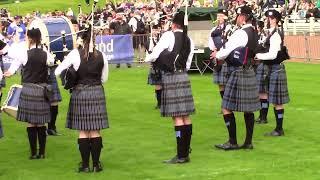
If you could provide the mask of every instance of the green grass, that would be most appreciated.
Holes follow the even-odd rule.
[[[320,179],[319,128],[320,124],[319,97],[320,82],[319,71],[320,65],[293,63],[286,63],[291,102],[286,106],[284,124],[286,136],[278,138],[263,137],[263,134],[273,129],[275,125],[273,111],[269,111],[269,124],[255,126],[254,141],[255,149],[251,151],[242,151],[226,152],[211,148],[213,144],[225,142],[227,136],[226,129],[221,115],[218,115],[221,100],[216,86],[212,84],[212,74],[201,76],[197,74],[190,74],[197,113],[192,118],[194,127],[192,145],[191,163],[183,165],[165,165],[160,162],[165,159],[170,158],[175,154],[175,140],[171,118],[161,118],[159,112],[154,109],[155,101],[153,87],[146,84],[148,68],[136,68],[128,69],[124,67],[119,69],[111,68],[109,80],[105,86],[107,98],[107,106],[110,128],[102,131],[104,147],[102,153],[101,160],[104,165],[104,171],[98,174],[80,174],[76,173],[77,164],[80,160],[80,155],[77,149],[77,132],[64,128],[68,104],[69,94],[61,88],[64,101],[59,106],[59,114],[57,124],[59,132],[64,135],[57,137],[48,137],[47,146],[47,158],[43,160],[28,160],[29,150],[25,124],[14,120],[2,112],[2,121],[4,128],[5,137],[0,140],[0,180],[15,179],[31,180],[44,179],[112,179],[116,180],[125,179],[155,179],[159,180],[178,179],[261,179]],[[245,128],[242,114],[237,113],[238,142],[242,143],[244,139]],[[15,76],[7,81],[7,86],[4,90],[6,92],[12,84],[19,82],[19,78]]]

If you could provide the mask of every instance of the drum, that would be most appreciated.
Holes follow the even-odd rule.
[[[49,50],[56,55],[56,58],[62,61],[64,56],[63,45],[63,39],[56,40],[57,38],[62,37],[62,36],[61,32],[64,31],[66,35],[66,48],[70,51],[74,48],[76,47],[76,36],[74,28],[71,22],[68,18],[64,17],[49,17],[51,18],[47,18],[41,19],[37,18],[30,23],[29,28],[39,28],[41,32],[42,36],[42,43],[48,46]]]
[[[18,109],[19,100],[22,89],[22,85],[18,85],[16,84],[11,86],[9,91],[8,94],[7,98],[4,103],[1,109],[2,111],[15,118],[17,117],[17,113]]]

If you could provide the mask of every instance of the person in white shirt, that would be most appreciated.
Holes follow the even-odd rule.
[[[92,30],[90,26],[82,35],[83,42],[83,46],[77,49],[72,50],[65,58],[63,62],[56,68],[55,73],[56,76],[60,75],[65,69],[73,67],[77,75],[77,81],[75,87],[73,87],[68,110],[66,127],[70,129],[77,130],[79,131],[79,136],[78,140],[79,148],[82,160],[79,167],[79,172],[90,172],[89,163],[90,154],[92,155],[93,167],[92,171],[97,172],[102,171],[102,167],[99,159],[102,147],[102,138],[99,131],[109,127],[106,106],[105,92],[104,91],[103,83],[107,81],[108,77],[108,64],[107,57],[101,52],[90,46],[91,34]],[[95,36],[94,34],[92,41],[94,42]]]
[[[50,121],[50,104],[48,98],[45,94],[47,87],[48,68],[48,64],[53,63],[54,60],[49,52],[42,48],[41,43],[41,33],[39,29],[33,29],[35,28],[27,30],[27,44],[18,43],[16,48],[12,46],[9,50],[8,55],[14,59],[9,69],[4,74],[4,76],[9,77],[13,75],[22,64],[22,84],[23,86],[20,95],[17,116],[17,120],[28,123],[27,129],[31,153],[30,159],[41,159],[45,158],[46,136],[46,128],[45,124]],[[39,152],[37,155],[37,138],[39,142]]]
[[[183,29],[184,29],[184,13],[180,12],[174,16],[172,24],[172,31],[165,32],[160,39],[157,45],[153,49],[151,54],[147,55],[146,60],[147,61],[155,62],[155,66],[162,71],[162,75],[161,79],[162,83],[161,105],[160,108],[161,116],[166,117],[172,117],[175,126],[177,145],[177,154],[171,159],[163,162],[172,164],[181,163],[186,163],[190,161],[189,154],[192,131],[192,122],[189,116],[195,112],[195,110],[190,81],[188,77],[187,71],[190,67],[193,56],[194,44]]]
[[[265,13],[270,23],[269,35],[266,40],[266,47],[265,52],[256,54],[256,59],[263,61],[257,68],[257,77],[259,84],[260,102],[261,100],[262,110],[260,111],[261,123],[267,123],[268,104],[271,103],[274,105],[274,112],[276,120],[276,128],[269,133],[264,134],[270,136],[283,136],[284,134],[283,126],[284,110],[284,104],[288,104],[290,100],[288,91],[287,78],[285,67],[282,61],[287,59],[277,55],[283,51],[285,51],[283,43],[283,35],[279,28],[278,24],[281,19],[281,15],[278,11],[274,10],[269,10]]]

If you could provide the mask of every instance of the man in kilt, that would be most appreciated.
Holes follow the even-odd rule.
[[[227,24],[228,15],[228,11],[224,9],[218,9],[217,16],[218,25],[211,30],[209,41],[209,47],[213,54],[220,50],[226,41],[226,33],[231,30],[231,25]],[[224,86],[226,82],[226,78],[225,73],[222,69],[222,65],[217,63],[220,63],[224,61],[216,61],[216,59],[213,59],[213,60],[215,64],[214,71],[213,70],[214,83],[218,85],[221,98],[223,98],[224,90]]]
[[[183,30],[184,26],[184,12],[179,12],[174,17],[172,23],[172,31],[165,32],[160,39],[158,43],[154,48],[152,53],[146,57],[146,61],[155,61],[156,66],[162,71],[162,84],[161,105],[160,109],[162,117],[172,117],[175,127],[177,146],[177,154],[171,159],[163,162],[173,164],[180,163],[186,163],[190,161],[189,154],[192,131],[192,123],[189,115],[195,113],[194,103],[192,94],[190,81],[188,77],[187,71],[190,67],[193,55],[194,46],[191,40]]]
[[[269,102],[274,104],[274,112],[276,120],[276,128],[272,132],[265,134],[272,136],[283,136],[284,134],[283,127],[282,127],[284,115],[284,105],[290,101],[289,97],[286,72],[284,64],[282,63],[283,59],[278,58],[278,52],[282,51],[283,43],[283,33],[281,33],[279,29],[278,24],[281,19],[281,15],[278,11],[274,10],[268,10],[265,14],[270,24],[269,35],[266,40],[266,46],[265,53],[258,53],[256,56],[257,59],[262,60],[262,63],[258,66],[257,71],[257,75],[259,86],[260,99],[262,107],[260,114],[260,123],[266,123],[267,121],[268,106]]]
[[[27,130],[31,152],[30,159],[41,159],[45,158],[46,134],[46,128],[45,124],[50,121],[50,104],[45,94],[47,83],[48,68],[47,64],[54,61],[50,53],[42,49],[41,42],[41,31],[33,28],[27,31],[27,47],[19,53],[14,51],[12,56],[14,60],[11,65],[8,71],[3,74],[7,77],[13,75],[21,65],[23,66],[22,71],[22,89],[18,105],[17,120],[28,123]],[[39,152],[37,155],[37,138],[39,142]],[[9,50],[9,55],[11,54]]]
[[[72,88],[72,92],[69,104],[66,126],[67,128],[79,131],[78,143],[82,161],[79,165],[79,172],[90,172],[89,163],[90,155],[91,153],[93,164],[92,172],[98,172],[102,171],[102,166],[100,162],[100,156],[103,145],[100,130],[109,127],[106,106],[105,92],[102,83],[106,81],[108,76],[108,62],[106,56],[95,48],[90,46],[90,40],[94,44],[95,35],[91,36],[91,26],[82,34],[83,46],[73,50],[69,53],[61,64],[56,68],[55,73],[56,76],[60,75],[62,71],[72,66],[76,70],[77,76],[77,80],[76,85]]]
[[[223,116],[229,133],[229,139],[226,143],[214,145],[217,148],[227,150],[234,150],[239,149],[236,134],[236,123],[233,111],[244,112],[244,116],[246,127],[246,138],[244,143],[240,148],[247,149],[253,149],[252,139],[254,124],[254,114],[253,112],[260,109],[257,81],[252,66],[253,59],[255,55],[254,50],[257,44],[257,35],[251,23],[253,19],[253,16],[251,8],[247,6],[242,6],[237,9],[237,16],[236,21],[237,25],[241,27],[241,29],[236,30],[230,37],[224,48],[221,49],[213,56],[220,60],[225,60],[227,64],[234,68],[229,77],[225,87],[222,105]],[[240,64],[237,60],[241,60],[237,57],[243,57]]]

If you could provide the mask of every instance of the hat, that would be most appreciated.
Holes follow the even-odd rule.
[[[242,6],[242,7],[237,8],[236,12],[239,16],[241,14],[244,15],[252,15],[252,9],[250,7],[246,6]]]
[[[216,13],[221,14],[225,14],[223,15],[228,16],[228,11],[225,9],[222,8],[217,10],[219,11]]]
[[[31,28],[33,29],[29,29],[27,32],[27,36],[31,39],[41,39],[41,32],[39,28]]]
[[[184,12],[180,11],[181,12],[176,13],[174,17],[173,18],[172,23],[174,23],[180,25],[182,28],[184,25],[184,14],[185,16]]]
[[[265,14],[266,17],[271,17],[276,18],[279,22],[281,20],[281,16],[280,12],[276,11],[278,10],[272,9],[265,12]]]

